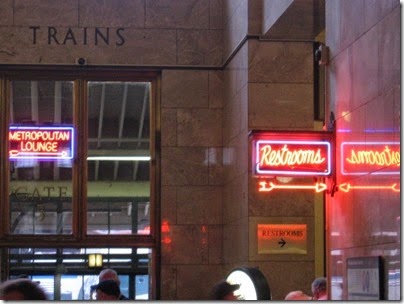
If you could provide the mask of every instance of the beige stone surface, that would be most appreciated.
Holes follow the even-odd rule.
[[[187,186],[185,187],[178,187],[177,192],[177,221],[178,225],[189,224],[217,225],[222,223],[223,210],[222,201],[222,188],[210,186],[200,187]]]
[[[44,0],[15,0],[13,10],[14,11],[13,18],[13,24],[17,26],[67,26],[74,27],[78,26],[79,18],[79,13],[77,5],[78,2],[73,0],[56,0],[52,1]]]
[[[178,146],[189,146],[187,147],[196,146],[207,147],[211,146],[216,147],[220,147],[222,143],[222,111],[219,109],[179,109],[177,113],[177,140]]]
[[[13,0],[4,0],[0,2],[0,26],[3,25],[11,25],[13,22]]]
[[[206,108],[209,106],[208,75],[208,71],[178,70],[164,70],[162,76],[162,107],[172,107],[176,108],[180,107],[191,108]]]
[[[184,1],[159,0],[145,1],[146,13],[145,28],[178,28],[209,29],[209,1],[204,0]]]
[[[261,84],[256,83],[250,84],[249,93],[249,128],[254,129],[263,129],[267,128],[274,129],[305,129],[313,127],[313,90],[311,84]]]
[[[209,71],[208,78],[209,76],[208,88],[209,86],[209,108],[223,108],[224,100],[224,92],[223,88],[224,84],[224,73],[221,69],[216,71]]]
[[[304,42],[259,42],[253,39],[249,44],[249,66],[248,81],[253,83],[257,82],[286,83],[313,83],[313,66],[312,43]]]
[[[219,66],[223,63],[222,54],[222,46],[223,34],[221,30],[177,30],[177,63],[180,65],[192,65],[215,66]]]
[[[145,4],[144,0],[116,0],[110,1],[88,0],[83,1],[79,1],[79,10],[80,14],[79,25],[85,27],[107,27],[144,28],[145,22]]]
[[[174,108],[163,108],[161,111],[161,145],[164,146],[176,146],[177,144],[177,110]]]
[[[162,174],[161,180],[163,185],[181,186],[186,185],[207,185],[209,181],[208,158],[206,148],[195,147],[167,148],[163,147],[162,152],[161,170]]]

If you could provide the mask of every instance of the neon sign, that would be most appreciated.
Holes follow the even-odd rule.
[[[73,140],[74,136],[74,129],[71,127],[24,126],[23,126],[10,126],[9,131],[9,160],[28,159],[44,160],[61,159],[72,159],[74,152]]]
[[[268,182],[264,181],[260,181],[259,183],[259,187],[258,191],[261,192],[268,192],[272,191],[276,189],[284,189],[305,190],[313,190],[317,193],[321,192],[327,189],[327,184],[318,182],[313,185],[292,184],[283,185],[277,184],[271,181]]]
[[[344,192],[348,192],[352,190],[391,190],[394,192],[400,192],[400,187],[401,186],[396,183],[390,184],[392,185],[352,185],[349,183],[343,183],[338,186],[338,189]]]
[[[329,176],[331,173],[331,146],[330,142],[322,140],[307,140],[303,134],[303,139],[290,140],[274,139],[259,139],[255,140],[253,145],[254,163],[254,174],[260,176]]]
[[[400,174],[400,142],[345,142],[341,144],[341,166],[343,175],[361,175],[365,174],[382,175],[393,175]]]

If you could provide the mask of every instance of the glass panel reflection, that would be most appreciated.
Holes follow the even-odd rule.
[[[72,234],[72,194],[72,159],[60,159],[42,158],[44,151],[37,149],[45,149],[58,145],[56,141],[49,143],[42,137],[36,137],[27,127],[34,128],[37,136],[45,127],[48,133],[50,128],[72,127],[73,103],[73,81],[11,81],[10,117],[10,136],[13,131],[13,139],[23,139],[19,148],[19,140],[14,140],[9,152],[14,154],[10,163],[10,234]],[[33,151],[27,151],[28,146],[35,150],[35,156],[32,156]]]
[[[88,83],[88,160],[88,199],[87,230],[88,234],[149,234],[150,230],[149,224],[150,220],[149,206],[150,188],[150,82],[97,82],[93,81]]]

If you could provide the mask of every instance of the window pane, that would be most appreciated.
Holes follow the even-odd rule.
[[[150,92],[150,82],[88,82],[88,183],[88,200],[87,230],[88,234],[149,234],[150,162]]]
[[[91,294],[91,286],[98,283],[98,275],[102,268],[112,268],[119,274],[121,293],[130,299],[149,299],[149,288],[150,284],[149,279],[149,275],[152,265],[151,259],[152,253],[152,248],[57,248],[10,248],[8,252],[8,264],[11,280],[23,274],[35,281],[39,281],[41,285],[45,290],[50,299],[59,300],[87,300],[94,299],[94,294]],[[89,259],[89,254],[102,254],[103,267],[90,267]]]
[[[11,83],[10,122],[9,138],[10,148],[9,154],[10,160],[10,233],[15,234],[71,234],[72,218],[71,214],[72,204],[72,174],[73,138],[72,118],[73,110],[73,81],[14,81]]]

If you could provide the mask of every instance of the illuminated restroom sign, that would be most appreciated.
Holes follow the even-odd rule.
[[[9,131],[9,160],[28,159],[44,160],[65,159],[72,159],[74,150],[73,144],[74,130],[72,127],[24,126],[10,126]]]
[[[396,175],[400,174],[400,142],[389,142],[343,142],[341,145],[341,170],[343,175],[361,175],[365,174],[380,175]]]
[[[331,144],[328,138],[330,134],[326,132],[314,132],[310,133],[306,132],[304,133],[274,133],[274,136],[270,133],[253,139],[253,172],[255,176],[329,176],[331,173]]]

